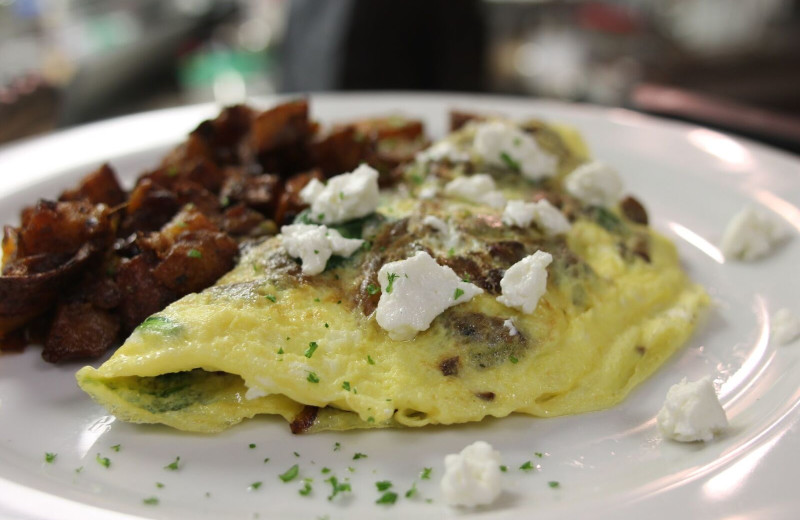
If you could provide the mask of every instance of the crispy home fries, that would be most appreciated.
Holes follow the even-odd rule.
[[[24,211],[22,227],[5,230],[3,292],[17,299],[15,306],[4,299],[0,316],[8,344],[33,340],[25,331],[46,330],[44,358],[54,361],[102,353],[122,335],[131,335],[100,368],[85,367],[77,373],[79,386],[123,421],[161,423],[186,431],[217,432],[257,414],[281,414],[296,432],[461,423],[518,412],[544,417],[596,410],[615,405],[687,341],[709,299],[683,272],[674,245],[651,229],[644,206],[626,193],[614,168],[593,160],[575,130],[539,121],[520,122],[453,113],[450,135],[428,148],[421,123],[400,118],[373,119],[322,130],[308,118],[306,102],[297,101],[260,113],[244,107],[227,108],[216,120],[205,122],[155,170],[141,177],[130,195],[122,191],[108,166],[91,175],[78,189]]]

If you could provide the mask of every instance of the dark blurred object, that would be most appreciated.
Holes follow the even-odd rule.
[[[638,110],[713,127],[722,130],[731,132],[789,150],[800,153],[800,118],[781,114],[731,101],[713,97],[688,90],[652,84],[641,84],[633,90],[631,98],[632,107]]]
[[[56,126],[56,115],[58,111],[60,96],[58,89],[36,74],[29,74],[16,80],[0,89],[0,143],[24,137],[51,130]]]
[[[425,90],[484,91],[487,85],[487,69],[485,65],[486,32],[482,3],[474,0],[296,0],[291,2],[284,51],[284,90],[294,92],[339,89],[350,90]]]

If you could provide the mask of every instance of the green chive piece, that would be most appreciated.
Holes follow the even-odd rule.
[[[121,444],[117,444],[110,447],[113,451],[118,452],[119,452],[121,448]]]
[[[454,248],[451,247],[448,251],[448,257],[452,257],[455,256],[455,252]]]
[[[164,465],[164,469],[175,471],[179,469],[179,466],[180,456],[176,456],[176,459],[172,462],[165,466]]]
[[[543,453],[539,452],[535,452],[534,455],[538,458],[543,458]]]
[[[432,468],[425,467],[427,468],[424,468],[420,475],[420,479],[427,480],[429,481],[432,470]]]
[[[511,170],[519,172],[521,169],[519,162],[512,158],[507,152],[504,151],[500,153],[500,158],[505,164]]]
[[[389,491],[385,493],[377,500],[376,499],[376,504],[381,504],[390,505],[395,504],[398,496],[397,493]]]
[[[318,376],[313,372],[309,372],[308,374],[307,381],[311,383],[317,384],[320,381]]]
[[[262,482],[260,481],[256,481],[258,482],[253,482],[249,487],[249,489],[253,490],[257,490],[262,486]]]
[[[350,484],[346,482],[340,484],[338,480],[335,476],[332,476],[324,482],[330,483],[332,487],[332,494],[328,498],[329,502],[340,493],[346,492],[350,492],[351,488]]]
[[[413,482],[411,487],[410,489],[406,491],[405,496],[407,498],[411,498],[416,495],[418,491],[417,489],[417,485],[416,481],[414,482]]]
[[[452,299],[456,300],[461,296],[465,293],[464,292],[462,289],[458,288],[456,288],[454,294],[454,298]]]
[[[516,364],[518,363],[518,359],[515,357],[510,355],[509,360],[512,364]]]
[[[292,453],[294,454],[294,456],[298,458],[300,457],[300,454],[296,451]]]
[[[268,463],[270,460],[270,458],[265,458],[263,461],[263,463]]]
[[[156,482],[155,485],[158,489],[164,488],[165,485],[164,484],[160,482]]]
[[[508,469],[506,465],[500,465],[499,468],[501,472],[507,472]]]
[[[273,303],[277,302],[276,301],[276,297],[272,294],[268,294],[264,297]]]
[[[55,453],[46,452],[45,455],[45,461],[48,463],[53,463],[58,455]]]
[[[96,460],[98,463],[106,468],[110,467],[111,463],[110,459],[106,457],[100,457],[102,456],[98,453],[96,456]]]
[[[368,354],[367,359],[368,364],[373,365],[375,365],[375,361],[372,359],[370,355],[369,356]]]
[[[393,485],[391,481],[379,481],[375,483],[377,490],[381,492],[387,490],[393,486],[391,485]]]
[[[316,342],[312,341],[311,343],[310,341],[308,348],[306,349],[304,354],[306,358],[311,358],[314,353],[318,347],[318,345]]]
[[[354,454],[353,459],[354,460],[358,460],[362,458],[367,458],[367,455],[362,453],[358,453],[358,452]]]
[[[342,384],[342,388],[347,391],[350,391],[351,389],[350,382],[346,381],[345,380]]]
[[[143,321],[137,328],[137,330],[165,334],[170,334],[175,333],[182,327],[170,319],[163,316],[150,316]]]
[[[202,258],[202,252],[197,249],[192,249],[188,250],[187,256],[191,258]]]
[[[312,488],[310,484],[310,482],[306,481],[304,483],[304,487],[297,492],[302,496],[307,496],[311,494]]]
[[[340,451],[341,447],[341,444],[339,442],[335,442],[334,446],[333,451]]]
[[[250,443],[248,447],[250,448],[248,449],[254,449],[256,448],[256,444],[254,443]]]
[[[290,482],[298,476],[299,470],[299,465],[295,464],[282,474],[278,477],[284,482]]]
[[[322,475],[323,474],[327,474],[331,472],[330,468],[326,467],[323,467],[321,470]]]
[[[549,481],[548,484],[549,487],[554,489],[560,487],[560,483],[557,481]]]
[[[526,461],[526,462],[522,464],[519,468],[521,470],[526,471],[530,471],[534,469],[533,465],[532,465],[531,461]]]
[[[284,351],[282,347],[280,347],[277,352],[277,354],[281,355],[284,354]]]
[[[388,284],[386,288],[386,293],[391,293],[393,289],[393,284],[395,280],[400,276],[395,273],[387,273]]]
[[[150,497],[148,498],[143,499],[143,503],[147,505],[158,505],[160,500],[156,497]]]
[[[367,289],[367,293],[370,295],[374,295],[381,291],[378,287],[373,284],[368,284]]]
[[[75,469],[75,473],[78,474],[82,472],[83,470],[83,466],[81,466]]]

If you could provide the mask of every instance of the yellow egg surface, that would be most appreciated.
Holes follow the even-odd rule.
[[[586,159],[586,148],[574,132],[536,122],[532,129],[542,148],[558,156],[559,175],[533,183],[515,172],[482,164],[478,158],[465,163],[435,162],[408,166],[401,184],[383,194],[377,213],[339,227],[343,235],[366,239],[364,247],[349,258],[332,257],[323,274],[304,276],[297,261],[288,256],[278,236],[245,249],[236,268],[207,290],[184,297],[144,322],[100,369],[85,367],[76,374],[80,387],[122,420],[141,423],[162,423],[185,431],[216,432],[257,414],[281,414],[297,432],[357,428],[460,423],[517,412],[543,417],[599,410],[618,403],[688,340],[709,297],[689,280],[682,268],[674,245],[647,226],[629,219],[621,208],[588,207],[563,192],[562,177]],[[375,307],[381,296],[376,274],[383,264],[412,256],[422,250],[485,292],[438,315],[428,329],[405,341],[393,341],[375,320]],[[502,223],[502,209],[443,195],[442,187],[450,180],[479,171],[490,173],[507,199],[553,199],[573,225],[565,235],[549,236],[535,224],[522,228]],[[513,264],[540,249],[551,254],[546,292],[531,315],[498,303],[502,274]],[[470,126],[447,139],[468,149],[473,130]],[[447,223],[448,232],[434,231],[424,219],[432,215]]]

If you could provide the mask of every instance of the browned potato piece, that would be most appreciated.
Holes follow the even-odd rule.
[[[265,172],[276,173],[286,175],[307,169],[310,163],[310,156],[308,152],[308,146],[316,129],[309,119],[308,114],[308,100],[298,100],[283,104],[259,114],[253,121],[250,136],[246,143],[250,148],[254,157],[258,161]]]
[[[57,308],[56,313],[42,352],[42,356],[46,361],[54,363],[78,359],[93,358],[100,356],[116,342],[120,327],[120,320],[118,315],[106,310],[95,308],[92,304],[85,302],[71,302],[60,304]]]
[[[156,279],[151,270],[157,265],[157,258],[153,252],[145,252],[131,259],[122,262],[117,273],[116,280],[120,290],[121,299],[119,308],[123,333],[129,333],[147,317],[161,310],[178,297],[177,293],[167,288]]]
[[[66,201],[86,200],[94,204],[105,204],[110,207],[115,207],[125,202],[126,196],[120,185],[113,169],[107,164],[103,164],[102,166],[82,179],[79,185],[74,189],[64,191],[61,195],[59,200]]]
[[[92,242],[96,244],[108,246],[114,238],[109,208],[103,204],[95,205],[85,201],[59,202],[40,200],[36,206],[23,209],[22,225],[18,234],[18,258],[40,254],[56,254],[63,253],[72,254],[79,250],[85,243]]]
[[[278,206],[282,190],[282,181],[277,175],[263,174],[264,175],[252,176],[236,175],[228,178],[220,193],[220,198],[228,204],[241,202],[267,215],[273,215]]]
[[[223,233],[202,230],[185,233],[179,236],[176,241],[153,271],[153,276],[167,288],[181,295],[198,291],[212,284],[220,277],[233,267],[238,251],[238,247],[235,241]]]
[[[128,205],[127,213],[122,225],[123,234],[128,234],[138,231],[155,231],[168,222],[178,209],[179,205],[176,195],[160,186],[149,179],[142,179],[131,194]]]

